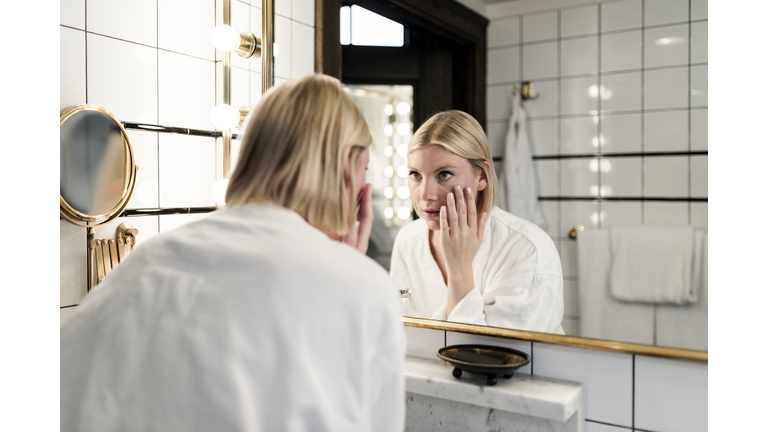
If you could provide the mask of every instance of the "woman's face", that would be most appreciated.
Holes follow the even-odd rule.
[[[418,214],[424,219],[430,229],[439,231],[440,227],[439,213],[441,206],[447,205],[447,193],[456,193],[455,187],[459,185],[464,193],[468,187],[472,190],[476,202],[479,191],[485,189],[487,182],[484,174],[473,167],[469,161],[447,150],[439,145],[432,145],[413,152],[408,155],[409,179],[408,183],[411,196]]]

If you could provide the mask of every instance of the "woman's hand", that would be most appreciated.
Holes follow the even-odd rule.
[[[358,206],[358,210],[356,216],[356,220],[354,221],[350,230],[344,238],[343,241],[364,254],[367,252],[368,245],[372,227],[373,220],[372,199],[372,186],[369,182],[361,190],[357,200]]]
[[[466,197],[460,187],[455,187],[455,193],[448,193],[447,206],[442,207],[440,213],[440,226],[441,230],[440,241],[441,251],[447,272],[448,288],[448,295],[446,309],[448,317],[456,305],[474,286],[472,264],[482,242],[485,225],[485,214],[477,215],[474,195],[470,189],[466,189]]]

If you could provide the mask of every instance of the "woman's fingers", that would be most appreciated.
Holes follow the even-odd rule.
[[[456,206],[458,217],[458,222],[459,226],[463,228],[468,225],[467,218],[467,203],[465,199],[464,192],[459,185],[455,187]]]
[[[466,191],[467,223],[472,233],[476,232],[477,224],[477,213],[475,199],[470,188],[467,188]]]
[[[455,195],[449,192],[447,200],[447,210],[449,226],[454,229],[454,234],[457,234],[461,228],[458,221],[457,208]]]
[[[373,219],[372,200],[372,186],[370,183],[365,185],[361,192],[361,194],[357,220],[359,221],[359,229],[356,248],[362,253],[366,253],[372,228]]]
[[[440,219],[441,241],[445,236],[449,236],[449,226],[447,218],[447,213],[446,206],[442,206],[440,210],[440,214],[439,219]]]
[[[349,232],[343,237],[343,242],[357,249],[358,249],[358,242],[360,225],[360,221],[355,221],[352,226]]]

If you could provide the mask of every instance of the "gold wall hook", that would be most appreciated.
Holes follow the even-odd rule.
[[[571,229],[568,235],[569,238],[575,240],[577,239],[577,233],[585,231],[585,227],[578,225]]]
[[[530,82],[523,82],[521,86],[513,86],[513,94],[519,94],[522,100],[536,100],[540,97],[540,93],[533,94],[532,85]]]
[[[116,230],[116,239],[95,239],[91,228],[89,231],[88,246],[89,244],[88,267],[89,277],[93,278],[89,284],[88,289],[89,291],[94,288],[120,263],[124,261],[136,243],[136,237],[140,231],[129,223],[121,223]]]

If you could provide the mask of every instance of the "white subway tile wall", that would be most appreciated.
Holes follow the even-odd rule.
[[[547,230],[560,251],[564,273],[575,285],[578,281],[575,242],[566,236],[576,224],[592,229],[639,224],[688,224],[707,229],[707,155],[688,152],[707,152],[708,96],[708,22],[706,0],[620,0],[491,20],[489,28],[487,129],[494,157],[503,157],[504,142],[509,126],[511,88],[529,80],[539,99],[522,102],[529,116],[528,128],[533,156],[548,158],[535,160],[539,190],[548,223]],[[567,318],[571,329],[579,317],[573,307]],[[604,158],[588,157],[597,153],[612,154]],[[607,199],[592,201],[593,196]]]
[[[211,30],[223,21],[223,2],[219,0],[143,0],[134,2],[69,0],[60,0],[60,108],[87,103],[102,106],[122,121],[207,130],[214,130],[209,114],[214,105],[222,102],[222,53],[213,48],[210,38]],[[128,134],[139,169],[133,194],[126,208],[131,210],[178,207],[213,207],[211,188],[216,179],[221,177],[221,141],[211,138],[129,130]],[[277,0],[275,5],[277,41],[280,45],[276,84],[314,72],[314,0]],[[86,229],[60,219],[60,302],[62,323],[73,314],[86,292]],[[116,227],[124,221],[139,229],[138,247],[157,234],[204,217],[205,213],[122,217],[95,229],[97,238],[114,238]],[[253,107],[261,97],[261,58],[243,59],[234,53],[232,77],[232,105]],[[239,31],[249,31],[261,37],[261,1],[232,0],[232,26]],[[239,140],[232,145],[234,163],[239,147]]]

